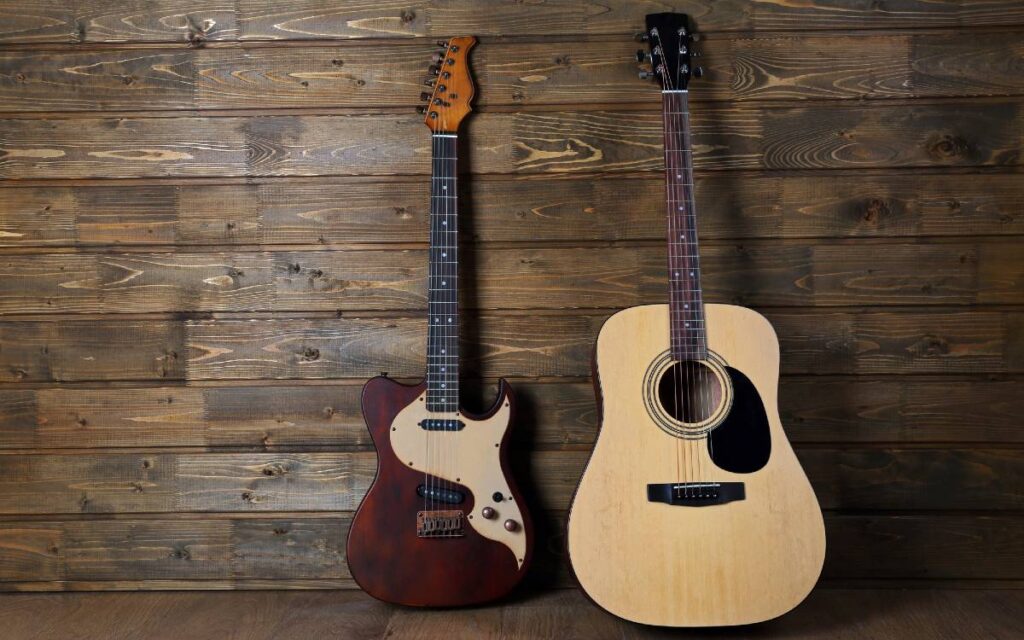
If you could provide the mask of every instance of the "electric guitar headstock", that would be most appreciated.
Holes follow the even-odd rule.
[[[433,54],[428,77],[425,82],[433,90],[421,93],[421,99],[428,102],[427,106],[419,108],[425,116],[425,124],[435,133],[455,133],[464,118],[469,114],[475,90],[469,67],[469,51],[477,42],[474,36],[463,36],[436,43],[444,49]]]
[[[649,64],[652,70],[642,70],[639,75],[641,79],[656,79],[664,91],[687,90],[692,77],[701,78],[704,70],[699,66],[694,66],[693,59],[701,55],[694,50],[693,43],[699,40],[699,35],[691,31],[687,14],[675,13],[659,13],[646,15],[646,31],[636,37],[639,41],[648,42],[649,52],[637,50],[637,60],[642,64]]]

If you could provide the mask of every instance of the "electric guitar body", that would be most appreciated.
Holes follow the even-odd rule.
[[[476,39],[467,37],[448,40],[431,68],[433,92],[425,93],[425,121],[432,132],[432,166],[427,291],[427,374],[423,382],[411,387],[381,376],[366,383],[362,397],[363,412],[378,455],[377,475],[352,520],[347,545],[347,559],[352,577],[368,594],[387,602],[415,606],[454,607],[488,602],[509,593],[523,578],[530,563],[533,540],[532,522],[507,466],[507,441],[514,410],[511,388],[502,380],[493,409],[478,417],[462,411],[459,395],[459,377],[457,129],[469,109],[474,90],[468,67],[468,53]]]
[[[523,578],[532,545],[532,527],[507,465],[506,448],[514,407],[510,386],[502,381],[496,402],[488,412],[476,417],[460,411],[460,417],[465,424],[461,432],[424,432],[419,423],[430,418],[425,408],[426,382],[411,387],[381,376],[368,381],[362,395],[363,413],[378,455],[378,472],[351,525],[347,553],[351,574],[364,591],[383,601],[416,606],[464,606],[498,599],[513,589]],[[442,513],[457,510],[462,513],[460,536],[426,535],[415,526],[422,513]],[[457,477],[434,476],[459,458]],[[439,493],[436,500],[423,497],[424,490],[432,484]],[[506,530],[504,523],[511,518],[520,525],[513,531]],[[494,516],[486,519],[481,512],[488,507],[494,510]],[[444,436],[461,439],[458,443],[443,443]],[[462,500],[454,503],[444,497],[458,494]],[[429,448],[425,440],[429,437],[435,440]]]
[[[669,304],[629,308],[610,317],[598,335],[594,365],[601,420],[599,436],[574,497],[568,519],[567,546],[575,577],[592,600],[608,611],[628,620],[652,625],[694,627],[750,624],[779,616],[799,604],[815,585],[823,564],[825,549],[824,525],[817,499],[784,433],[777,410],[779,347],[774,330],[764,316],[740,306],[704,304],[702,297],[692,169],[688,92],[690,75],[701,76],[699,69],[690,70],[692,38],[684,15],[667,13],[648,15],[646,35],[651,53],[637,52],[641,61],[649,61],[662,86],[665,153]]]

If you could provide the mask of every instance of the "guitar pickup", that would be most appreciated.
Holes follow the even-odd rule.
[[[465,496],[462,492],[455,490],[437,487],[427,487],[424,485],[417,486],[417,494],[421,497],[426,498],[435,502],[440,502],[448,504],[460,504],[465,500]]]
[[[417,513],[417,536],[424,538],[460,537],[464,535],[464,513],[460,510],[437,510],[435,511],[421,511]]]
[[[697,507],[704,506],[718,505],[745,499],[745,487],[743,482],[691,482],[687,483],[671,483],[647,484],[647,497],[650,502],[659,502],[672,505]]]
[[[417,424],[422,428],[429,431],[461,431],[465,426],[462,420],[454,419],[424,419]]]

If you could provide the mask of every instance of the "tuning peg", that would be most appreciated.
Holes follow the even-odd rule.
[[[649,34],[645,32],[638,32],[634,37],[637,42],[648,42],[650,38]]]
[[[435,76],[439,75],[440,70],[438,66],[436,65],[431,65],[428,69],[428,73]]]
[[[702,78],[704,74],[704,70],[701,66],[697,66],[693,71],[693,75],[698,78]]]
[[[426,101],[430,100],[431,96],[432,95],[428,92],[422,92],[420,95],[420,99],[424,101]]]
[[[636,50],[636,59],[638,63],[650,63],[652,59],[651,54],[646,52],[643,50]]]
[[[429,87],[433,87],[436,82],[436,78],[428,78],[424,80],[423,84]]]
[[[426,114],[427,107],[425,106],[416,106],[416,111],[421,114]]]
[[[638,74],[639,79],[644,80],[648,80],[654,78],[654,73],[650,71],[640,71]]]
[[[431,61],[436,64],[441,62],[444,57],[444,52],[434,52],[431,56]]]
[[[437,40],[436,42],[437,46],[447,48],[448,42],[444,40]]]

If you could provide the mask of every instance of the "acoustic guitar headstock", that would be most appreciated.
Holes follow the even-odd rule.
[[[641,79],[655,79],[660,83],[663,91],[687,90],[692,77],[701,78],[704,70],[699,66],[694,67],[693,58],[701,56],[694,48],[693,43],[699,40],[699,35],[693,32],[689,25],[688,15],[679,13],[658,13],[646,15],[646,30],[637,36],[638,41],[647,42],[649,46],[649,52],[637,50],[637,60],[642,64],[650,64],[651,71],[641,70],[640,75]]]
[[[462,121],[471,110],[471,103],[475,90],[469,67],[469,51],[477,42],[474,36],[465,36],[437,42],[443,49],[433,54],[426,84],[433,89],[429,92],[422,92],[421,98],[429,103],[419,110],[425,115],[425,123],[435,133],[456,133]]]

